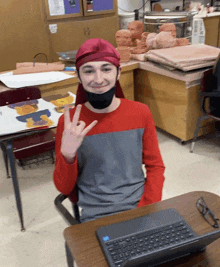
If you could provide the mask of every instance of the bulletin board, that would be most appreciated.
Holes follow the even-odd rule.
[[[104,0],[106,1],[100,0],[97,0],[93,1],[93,9],[94,13],[96,11],[105,11],[110,10],[110,11],[114,9],[113,2],[113,0]]]
[[[89,4],[89,1],[85,0],[83,0],[84,12],[84,16],[99,15],[115,13],[117,12],[117,0],[95,0],[91,1],[91,4]]]
[[[82,1],[78,0],[45,0],[47,19],[50,20],[54,20],[66,18],[78,17],[83,16],[83,12]]]

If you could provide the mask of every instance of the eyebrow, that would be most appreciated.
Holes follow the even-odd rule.
[[[102,67],[111,66],[113,64],[107,63],[102,65],[100,66]],[[85,66],[81,69],[92,68],[94,67],[91,65],[87,65]]]

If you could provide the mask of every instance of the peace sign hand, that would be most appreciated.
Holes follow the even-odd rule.
[[[96,120],[94,121],[89,125],[85,128],[86,124],[84,121],[79,121],[80,114],[82,106],[83,105],[77,105],[73,119],[71,123],[70,118],[69,109],[68,105],[65,105],[64,112],[64,129],[61,142],[61,152],[67,161],[68,162],[73,162],[75,156],[78,149],[82,143],[84,138],[89,131],[96,125],[98,121]]]

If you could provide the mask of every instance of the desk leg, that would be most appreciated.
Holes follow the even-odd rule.
[[[10,178],[8,166],[8,160],[7,151],[5,143],[1,143],[1,146],[3,154],[5,165],[7,176],[7,178]]]
[[[66,255],[68,267],[74,267],[73,264],[73,260],[74,262],[72,255],[71,251],[70,251],[68,246],[66,241],[65,243]]]
[[[21,231],[25,231],[24,225],[23,222],[23,217],[22,206],[20,194],[19,185],[18,183],[16,170],[15,159],[13,151],[13,142],[11,139],[7,144],[7,152],[10,164],[12,178],[14,190],[16,201],[17,208],[19,215],[21,226]]]

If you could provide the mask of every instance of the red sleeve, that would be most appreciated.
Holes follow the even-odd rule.
[[[73,190],[76,184],[77,178],[78,177],[77,156],[76,157],[74,163],[70,164],[67,163],[62,155],[60,151],[61,147],[61,143],[62,135],[64,128],[64,116],[62,115],[59,120],[57,127],[56,139],[55,144],[55,151],[56,155],[55,168],[53,176],[53,179],[56,187],[58,191],[65,195],[69,195]]]
[[[165,169],[161,155],[159,150],[159,146],[158,142],[157,135],[153,119],[149,109],[148,110],[146,121],[146,125],[143,136],[143,164],[145,164],[146,172],[147,172],[147,176],[144,187],[144,192],[139,202],[138,207],[144,206],[150,204],[161,201],[162,195],[162,191],[164,180],[164,173]]]

